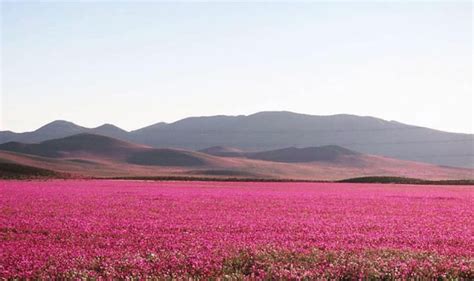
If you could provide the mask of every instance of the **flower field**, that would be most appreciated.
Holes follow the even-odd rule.
[[[313,183],[186,182],[170,182],[59,180],[55,181],[0,181],[0,279],[25,278],[122,278],[127,277],[169,279],[248,279],[379,278],[445,278],[474,279],[474,186],[443,186]]]

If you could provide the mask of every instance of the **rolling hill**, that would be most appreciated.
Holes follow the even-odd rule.
[[[55,158],[80,157],[89,158],[123,159],[136,152],[149,149],[148,147],[134,144],[115,139],[108,137],[91,134],[82,133],[73,136],[45,141],[35,144],[31,144],[16,142],[9,142],[0,145],[0,150],[4,150],[26,154]]]
[[[11,142],[0,145],[0,162],[39,168],[59,173],[66,173],[78,177],[119,177],[142,176],[177,176],[181,177],[202,176],[220,178],[249,178],[321,180],[335,180],[365,176],[388,176],[407,177],[436,180],[441,179],[470,179],[474,177],[472,169],[453,168],[388,158],[360,153],[337,146],[329,146],[302,148],[291,147],[283,149],[258,152],[242,152],[229,148],[219,148],[207,149],[208,153],[238,152],[238,156],[216,156],[205,153],[178,149],[162,148],[158,149],[143,145],[127,142],[104,136],[83,133],[77,135],[31,144]]]
[[[9,142],[0,145],[0,150],[24,154],[53,158],[72,159],[83,159],[87,161],[104,162],[119,162],[139,165],[174,166],[202,166],[211,163],[214,157],[197,152],[193,152],[173,149],[157,149],[142,145],[135,144],[104,136],[85,133],[81,133],[73,136],[45,141],[35,144],[30,144],[15,142]]]
[[[158,123],[144,128],[129,132],[109,124],[91,129],[82,127],[66,121],[55,121],[35,131],[26,133],[0,132],[0,143],[12,141],[31,143],[83,133],[92,133],[159,148],[177,148],[191,150],[197,150],[209,147],[230,147],[249,152],[281,149],[293,146],[299,148],[331,145],[335,145],[363,153],[377,155],[406,160],[461,167],[474,167],[474,136],[470,134],[451,133],[370,117],[343,114],[326,116],[300,114],[289,112],[260,112],[253,115],[196,117],[186,118],[173,123]],[[230,152],[217,152],[210,153],[220,157]]]

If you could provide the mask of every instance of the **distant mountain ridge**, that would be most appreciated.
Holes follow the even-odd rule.
[[[247,152],[282,149],[294,146],[295,148],[335,145],[360,152],[407,160],[461,167],[474,167],[474,135],[468,134],[452,133],[375,118],[343,114],[326,116],[309,115],[282,111],[283,112],[260,112],[253,115],[196,117],[190,117],[171,123],[159,123],[140,129],[128,132],[112,125],[104,125],[93,129],[82,127],[66,121],[56,121],[46,125],[33,132],[17,133],[6,131],[0,132],[0,143],[15,141],[31,143],[83,133],[92,133],[151,146],[157,148],[178,148],[198,150],[216,146],[234,147]]]
[[[80,126],[68,121],[61,120],[57,120],[43,126],[36,130],[31,132],[15,133],[8,131],[0,131],[0,143],[4,143],[12,141],[28,143],[36,143],[48,140],[56,139],[83,133],[97,134],[120,139],[127,139],[128,132],[116,126],[109,124],[104,124],[95,128],[88,128]]]

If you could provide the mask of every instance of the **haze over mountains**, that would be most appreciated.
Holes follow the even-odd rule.
[[[385,156],[393,158],[459,167],[474,167],[474,136],[470,134],[451,133],[384,120],[372,117],[365,117],[346,114],[326,116],[307,115],[288,112],[262,112],[246,116],[228,116],[190,117],[170,124],[161,122],[150,126],[129,132],[109,124],[90,129],[65,121],[56,121],[46,125],[33,132],[15,133],[8,131],[0,132],[0,143],[14,141],[26,143],[32,143],[84,133],[98,134],[156,148],[178,148],[190,150],[200,150],[218,146],[231,147],[233,151],[221,152],[220,157],[224,152],[236,157],[241,151],[247,153],[269,150],[287,149],[294,146],[293,151],[284,150],[280,152],[293,155],[307,152],[296,149],[301,148],[327,146],[338,146],[358,152]]]

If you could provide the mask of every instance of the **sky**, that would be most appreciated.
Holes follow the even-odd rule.
[[[259,111],[282,110],[318,115],[327,115],[343,113],[370,116],[454,132],[473,133],[473,2],[396,1],[358,2],[337,1],[329,2],[243,2],[239,3],[207,2],[51,1],[45,2],[1,1],[1,54],[0,130],[30,131],[54,120],[67,120],[86,127],[95,127],[105,123],[111,123],[128,130],[136,129],[162,121],[171,122],[191,116],[252,114]]]

